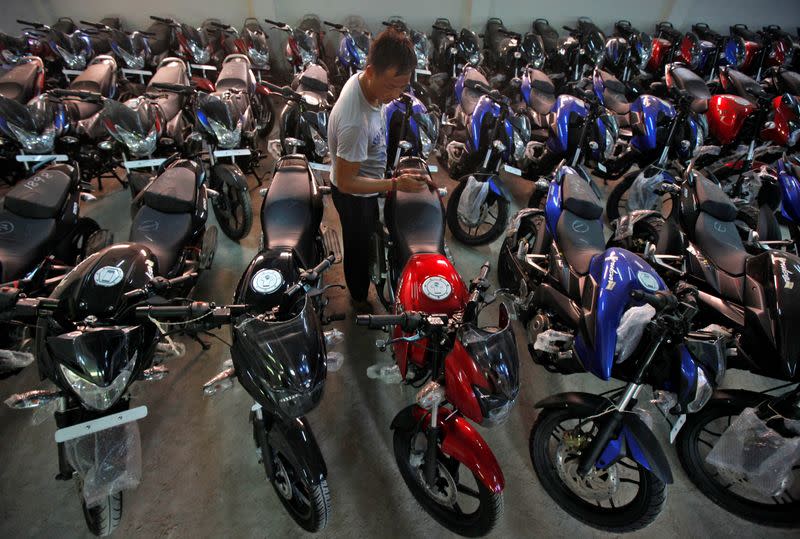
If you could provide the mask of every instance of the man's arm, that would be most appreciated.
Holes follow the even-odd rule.
[[[335,166],[334,173],[336,180],[337,187],[341,192],[349,194],[369,194],[390,191],[392,188],[392,179],[376,179],[359,176],[360,163],[356,162],[351,162],[341,157],[335,158]]]

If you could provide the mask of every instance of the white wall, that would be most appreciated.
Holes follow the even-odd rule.
[[[651,31],[655,22],[668,19],[680,28],[686,28],[693,22],[704,21],[723,33],[731,23],[743,22],[755,28],[768,24],[779,24],[793,31],[800,23],[800,0],[332,0],[0,0],[3,17],[0,23],[0,30],[18,32],[17,18],[26,18],[50,22],[60,15],[67,15],[76,20],[83,18],[97,18],[111,14],[120,15],[128,27],[146,27],[149,14],[168,15],[198,24],[205,18],[217,17],[237,26],[248,16],[277,18],[294,24],[305,13],[316,13],[323,19],[341,20],[352,13],[362,16],[373,30],[380,30],[380,21],[391,15],[401,15],[415,28],[427,29],[436,17],[448,17],[455,26],[469,26],[480,31],[488,17],[499,16],[511,29],[526,30],[534,18],[541,17],[548,18],[553,26],[559,28],[565,24],[573,24],[577,16],[590,16],[602,28],[608,30],[618,18],[626,18],[642,29]]]

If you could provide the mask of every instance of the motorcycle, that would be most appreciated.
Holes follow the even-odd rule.
[[[403,480],[423,509],[450,531],[467,536],[483,536],[493,528],[502,510],[503,473],[487,444],[466,418],[484,426],[496,426],[508,417],[519,391],[519,371],[514,336],[505,307],[501,305],[498,328],[479,328],[477,317],[480,307],[490,301],[486,294],[489,265],[485,263],[478,277],[467,287],[444,254],[444,210],[438,193],[432,189],[416,193],[394,192],[387,196],[385,209],[387,230],[376,236],[377,243],[387,249],[378,252],[386,273],[375,275],[389,280],[392,297],[379,296],[390,304],[393,315],[359,315],[355,323],[373,329],[391,329],[392,338],[378,343],[381,350],[391,346],[402,379],[414,387],[421,387],[415,403],[399,412],[392,422],[394,454]],[[406,157],[398,164],[397,173],[412,171],[427,175],[425,164],[420,158]],[[391,239],[391,245],[384,242],[381,237]]]
[[[568,37],[559,43],[556,59],[554,59],[554,69],[561,71],[565,74],[565,81],[569,84],[575,84],[583,78],[585,71],[599,64],[605,52],[605,35],[588,17],[580,17],[575,29],[564,25],[564,29],[570,33]]]
[[[22,59],[31,55],[31,46],[28,36],[24,34],[20,37],[0,32],[0,63],[4,68],[16,65]]]
[[[121,67],[120,72],[125,80],[132,82],[136,80],[144,87],[147,78],[151,77],[153,73],[145,68],[151,63],[152,55],[148,39],[156,36],[147,32],[138,31],[126,32],[120,29],[109,26],[103,23],[81,20],[81,24],[88,26],[97,32],[106,35],[110,41],[110,48]],[[132,86],[128,91],[129,95],[136,95],[142,92]]]
[[[665,66],[673,62],[673,60],[679,49],[683,36],[681,32],[675,29],[671,22],[663,21],[656,24],[655,31],[655,36],[652,43],[652,52],[649,60],[646,66],[646,71],[652,75],[658,77],[664,72]]]
[[[69,82],[71,76],[79,75],[86,67],[95,54],[92,45],[92,41],[86,33],[76,28],[73,23],[68,27],[50,26],[37,22],[17,20],[18,23],[26,27],[23,31],[28,38],[36,41],[32,48],[34,55],[39,56],[45,61],[47,74],[57,80],[51,86],[58,87],[64,82]],[[60,79],[62,74],[65,79]]]
[[[239,54],[247,56],[257,81],[260,82],[270,69],[270,55],[267,41],[268,37],[256,18],[247,18],[240,33],[235,27],[213,20],[208,21],[210,28],[215,30],[218,34],[219,46],[213,55],[215,65],[221,65],[226,57],[232,54]]]
[[[487,22],[484,38],[484,49],[487,63],[496,74],[491,80],[496,80],[498,84],[520,78],[523,70],[527,67],[541,70],[545,61],[545,55],[539,37],[535,34],[530,32],[524,35],[507,30],[501,19],[493,18]]]
[[[272,24],[275,29],[283,31],[287,33],[287,43],[285,49],[285,56],[294,77],[302,72],[310,65],[321,65],[320,54],[320,46],[318,33],[311,30],[303,30],[299,28],[294,28],[285,23],[271,20],[265,18],[265,22]]]
[[[547,19],[541,18],[537,18],[531,24],[531,29],[532,33],[538,36],[541,42],[546,57],[544,66],[548,71],[552,71],[554,66],[558,67],[558,59],[559,37],[558,32],[552,27]]]
[[[447,224],[456,239],[468,245],[476,245],[488,243],[500,235],[507,222],[510,197],[498,174],[502,168],[521,177],[523,162],[526,145],[530,138],[530,120],[525,113],[512,111],[509,105],[509,99],[490,87],[484,76],[475,68],[466,67],[455,83],[457,106],[453,122],[446,119],[442,122],[450,131],[445,130],[443,140],[445,161],[451,178],[458,179],[459,184],[452,193],[447,206]],[[454,132],[452,128],[460,128],[460,132]]]
[[[604,54],[599,67],[612,74],[625,85],[625,92],[628,97],[633,98],[645,93],[644,84],[646,77],[645,70],[652,52],[652,39],[650,35],[633,27],[628,20],[620,20],[615,23],[614,35],[606,41]]]
[[[417,59],[417,64],[413,72],[409,88],[409,92],[415,97],[422,101],[427,109],[432,109],[433,105],[433,98],[427,84],[424,84],[419,81],[420,76],[431,76],[431,40],[425,33],[409,28],[402,18],[393,16],[390,20],[381,22],[385,26],[394,28],[397,30],[406,33],[412,41]]]
[[[395,169],[403,156],[417,156],[426,160],[433,154],[439,133],[439,119],[435,113],[427,109],[421,100],[411,93],[407,92],[387,105],[384,113],[386,120],[386,141],[387,156],[391,157],[387,164],[386,177],[392,177]],[[434,173],[438,170],[435,166],[429,164],[428,169]]]
[[[336,75],[337,85],[339,90],[349,78],[357,72],[362,71],[366,66],[369,49],[372,39],[372,35],[370,31],[354,28],[350,28],[341,24],[324,21],[325,25],[338,32],[342,35],[337,51],[336,64]]]
[[[194,69],[202,73],[203,78],[209,79],[209,72],[216,72],[217,68],[210,64],[212,52],[205,33],[185,23],[179,22],[173,19],[154,16],[149,16],[153,21],[166,25],[170,28],[169,46],[166,52],[161,54],[173,54],[186,61],[190,76]],[[156,58],[159,62],[164,58]]]
[[[204,394],[214,395],[227,380],[237,379],[257,403],[250,412],[254,440],[269,480],[289,514],[304,529],[315,533],[325,528],[330,516],[331,506],[325,462],[305,415],[318,405],[322,397],[328,363],[323,326],[343,316],[325,317],[324,310],[327,302],[321,294],[331,286],[323,286],[323,274],[336,261],[336,254],[324,255],[325,250],[336,252],[339,247],[330,244],[331,236],[320,229],[323,205],[322,198],[330,190],[318,186],[304,158],[293,154],[279,160],[264,199],[261,215],[263,230],[261,249],[242,275],[234,297],[234,305],[222,307],[197,302],[187,305],[140,307],[139,311],[155,319],[189,321],[183,328],[213,327],[230,324],[233,337],[231,348],[232,366],[204,384]]]
[[[477,35],[471,30],[464,28],[459,32],[455,32],[448,19],[438,18],[432,26],[431,40],[433,45],[433,65],[437,72],[443,73],[455,80],[466,66],[476,67],[482,63],[483,57],[479,44]]]
[[[618,379],[627,385],[600,395],[576,392],[556,394],[535,404],[540,411],[530,434],[530,452],[535,472],[550,496],[569,514],[592,527],[616,533],[637,530],[650,524],[661,510],[672,475],[665,455],[651,429],[633,410],[644,385],[673,394],[667,411],[678,417],[701,410],[724,373],[725,359],[722,343],[714,335],[688,335],[697,309],[688,297],[673,295],[653,267],[635,254],[620,248],[606,248],[599,192],[585,168],[560,165],[549,182],[542,180],[535,187],[545,201],[544,208],[534,207],[520,211],[501,248],[497,267],[500,284],[517,294],[516,307],[528,333],[528,347],[533,360],[550,371],[565,374],[588,372],[603,380]]]

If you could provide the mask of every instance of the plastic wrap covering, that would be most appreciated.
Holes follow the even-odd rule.
[[[647,304],[640,306],[632,307],[624,312],[617,330],[617,339],[615,352],[617,356],[617,362],[621,363],[628,359],[638,346],[642,337],[645,328],[655,315],[656,311],[651,305]]]
[[[661,196],[654,191],[663,183],[672,183],[672,179],[668,174],[658,169],[652,176],[646,176],[643,171],[636,178],[630,188],[627,204],[629,211],[638,210],[657,210]]]
[[[8,350],[0,350],[0,376],[20,370],[29,365],[34,361],[34,357],[31,353]]]
[[[768,426],[765,421],[758,417],[754,408],[746,408],[728,427],[705,458],[707,462],[718,469],[728,479],[739,484],[744,489],[766,497],[777,497],[792,486],[792,469],[800,460],[800,437],[786,438]],[[800,435],[800,421],[785,420],[786,428]]]
[[[69,463],[78,473],[82,479],[82,493],[88,507],[98,505],[106,497],[124,490],[137,488],[141,477],[141,449],[139,429],[137,422],[132,422],[64,442],[65,452]]]
[[[506,238],[514,239],[516,235],[519,230],[521,223],[525,218],[533,214],[542,212],[541,210],[534,208],[523,208],[512,218],[510,223],[506,230]]]
[[[372,379],[376,379],[387,384],[397,384],[401,383],[403,379],[399,367],[395,364],[376,363],[375,365],[370,366],[367,370],[367,376]]]
[[[479,182],[474,176],[470,176],[459,200],[457,211],[458,217],[460,221],[469,227],[478,227],[482,221],[481,218],[481,209],[487,197],[489,190],[489,182]]]

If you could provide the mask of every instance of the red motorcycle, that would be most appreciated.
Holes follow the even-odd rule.
[[[400,411],[392,422],[395,459],[405,482],[418,502],[434,519],[453,532],[467,536],[481,536],[491,531],[502,511],[504,478],[498,462],[483,438],[467,419],[483,426],[495,426],[507,418],[519,392],[519,370],[516,344],[505,306],[500,307],[499,328],[481,328],[476,325],[480,309],[494,299],[486,295],[489,264],[484,264],[478,277],[466,286],[444,252],[444,208],[437,190],[432,187],[419,193],[392,192],[387,197],[385,211],[387,228],[384,254],[395,293],[390,315],[360,315],[356,323],[373,329],[392,328],[392,338],[378,344],[382,350],[390,346],[404,382],[420,389],[414,404]],[[417,157],[402,158],[396,169],[396,175],[412,172],[431,178],[426,163]]]
[[[310,64],[322,64],[320,53],[321,53],[319,35],[315,30],[310,29],[304,30],[300,28],[294,28],[285,23],[268,19],[264,19],[266,23],[272,24],[274,29],[280,30],[287,33],[287,42],[285,48],[285,57],[294,76],[300,73]]]
[[[731,35],[741,37],[745,43],[745,50],[744,59],[740,68],[745,74],[752,75],[756,80],[760,80],[763,73],[766,69],[784,65],[791,62],[794,46],[791,36],[776,25],[767,26],[760,32],[751,31],[745,24],[738,24],[731,27]]]
[[[652,49],[650,58],[645,69],[648,72],[657,76],[662,73],[665,65],[670,63],[675,55],[680,49],[681,42],[683,38],[683,34],[673,27],[672,23],[664,21],[657,24],[652,42]]]

